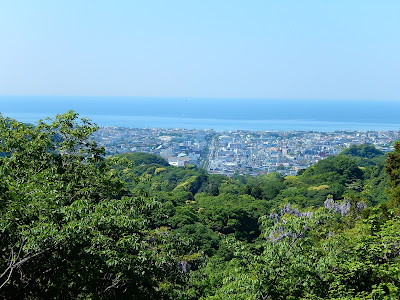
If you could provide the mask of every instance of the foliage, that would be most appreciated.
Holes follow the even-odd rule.
[[[377,229],[374,225],[377,215],[373,214],[368,219],[359,221],[354,227],[339,231],[335,229],[337,221],[335,216],[323,209],[314,212],[294,214],[295,210],[289,211],[283,215],[271,215],[275,224],[271,226],[269,218],[265,218],[264,225],[266,229],[264,236],[265,240],[259,248],[253,249],[249,245],[230,239],[226,241],[235,249],[235,258],[228,263],[227,268],[222,271],[222,276],[214,295],[210,295],[209,299],[394,299],[399,297],[400,286],[399,282],[400,268],[399,250],[400,238],[399,232],[400,226],[399,218],[395,217],[385,222]]]
[[[7,118],[0,119],[0,298],[52,299],[56,298],[91,299],[314,299],[396,299],[400,297],[400,221],[399,216],[400,188],[400,143],[388,157],[370,145],[353,146],[332,157],[322,160],[298,174],[284,177],[276,173],[254,177],[235,174],[232,178],[209,174],[196,166],[174,167],[159,156],[142,153],[125,154],[104,158],[104,150],[89,139],[97,127],[86,119],[77,120],[77,113],[71,111],[52,120],[39,121],[36,126],[23,124]]]
[[[1,192],[0,199],[0,268],[1,272],[0,293],[2,298],[90,298],[103,299],[119,297],[128,298],[136,294],[143,298],[159,298],[166,293],[161,287],[167,283],[171,286],[183,280],[183,272],[178,263],[184,256],[192,251],[185,240],[167,230],[151,229],[149,225],[149,216],[159,204],[150,198],[140,197],[122,197],[127,193],[122,182],[108,168],[103,158],[104,151],[88,139],[90,135],[96,128],[86,119],[77,122],[77,114],[71,111],[66,114],[57,116],[54,121],[39,121],[37,126],[27,125],[5,118],[0,118],[0,150],[4,155],[0,159]]]
[[[389,186],[391,187],[390,194],[390,198],[391,204],[394,208],[399,209],[400,207],[400,142],[395,143],[395,151],[389,155],[386,166],[386,170],[389,175]]]
[[[141,165],[157,164],[163,166],[169,166],[168,162],[166,160],[159,156],[152,154],[145,153],[141,152],[136,152],[138,153],[128,153],[115,155],[114,157],[121,158],[125,158],[130,161],[134,163],[133,164],[138,166]]]

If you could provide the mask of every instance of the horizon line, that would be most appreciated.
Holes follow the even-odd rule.
[[[188,100],[217,99],[220,100],[245,100],[268,101],[375,101],[379,101],[396,102],[400,101],[400,99],[375,99],[345,98],[347,99],[341,98],[337,99],[333,98],[286,98],[277,97],[275,98],[269,97],[234,97],[206,96],[146,96],[114,95],[77,95],[79,94],[74,95],[56,94],[52,95],[46,94],[0,94],[0,98],[8,97],[15,98],[35,97],[50,98],[84,98],[117,99],[115,98],[124,99],[170,99],[179,100],[177,99]]]

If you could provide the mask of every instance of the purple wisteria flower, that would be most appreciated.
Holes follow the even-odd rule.
[[[350,211],[351,205],[351,203],[347,200],[340,202],[335,202],[332,198],[328,198],[324,203],[325,208],[332,210],[337,213],[341,213],[342,217],[343,216],[347,215]]]
[[[280,216],[276,213],[271,213],[269,217],[270,217],[270,219],[274,221],[274,224],[278,223],[279,221]]]
[[[281,227],[280,226],[277,230],[271,231],[268,238],[274,243],[277,243],[275,242],[280,241],[287,237],[290,237],[291,234],[289,232],[285,232],[283,228]]]
[[[356,208],[359,212],[360,211],[366,208],[367,206],[365,202],[359,202],[356,204]]]
[[[182,261],[178,263],[178,265],[184,273],[186,273],[188,268],[189,268],[189,265],[187,261]]]
[[[304,237],[306,231],[310,230],[310,226],[304,226],[303,231],[298,232],[294,232],[286,231],[280,226],[278,228],[270,232],[269,235],[266,233],[265,237],[271,241],[275,244],[277,242],[282,240],[286,238],[291,238],[293,243],[300,238]],[[286,203],[281,209],[280,213],[270,213],[269,218],[274,221],[274,224],[281,222],[282,225],[287,223],[285,219],[281,220],[281,217],[287,214],[293,215],[297,217],[304,217],[312,219],[312,211],[300,212],[297,208],[292,207],[290,203]]]
[[[292,204],[288,203],[282,207],[281,212],[281,216],[286,215],[284,214],[289,214],[294,215],[298,217],[308,217],[310,220],[312,217],[311,211],[303,212],[303,213],[298,210],[298,209],[291,207],[291,205]]]

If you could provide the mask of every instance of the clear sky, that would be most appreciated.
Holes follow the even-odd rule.
[[[167,0],[158,1],[112,0],[1,0],[0,5],[0,95],[78,95],[113,96],[280,98],[295,99],[375,99],[400,100],[400,0],[313,0],[246,1],[240,0]]]

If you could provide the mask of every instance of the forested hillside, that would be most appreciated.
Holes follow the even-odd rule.
[[[353,146],[332,157],[327,158],[294,176],[283,177],[275,172],[256,177],[211,175],[196,166],[172,167],[161,157],[145,153],[121,154],[105,158],[103,149],[90,140],[90,136],[97,128],[86,119],[78,120],[77,114],[71,111],[52,120],[41,121],[35,126],[23,124],[7,118],[0,118],[0,297],[8,299],[116,299],[397,299],[400,295],[400,210],[400,143],[389,156],[370,145]]]

